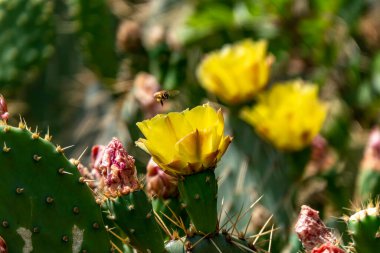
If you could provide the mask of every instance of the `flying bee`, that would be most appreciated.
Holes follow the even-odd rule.
[[[162,90],[157,92],[153,95],[157,102],[158,102],[163,106],[164,101],[170,99],[168,98],[173,97],[179,94],[179,91],[177,90]]]

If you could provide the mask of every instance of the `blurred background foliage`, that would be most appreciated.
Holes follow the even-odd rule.
[[[17,122],[20,114],[27,119],[28,124],[54,133],[55,142],[65,146],[76,144],[67,154],[78,156],[84,149],[98,143],[107,143],[114,135],[129,144],[130,152],[136,156],[138,168],[143,172],[148,156],[134,147],[134,142],[140,135],[134,123],[148,116],[136,99],[134,90],[138,83],[137,74],[144,72],[153,75],[162,89],[179,90],[180,94],[162,107],[157,112],[182,110],[208,101],[217,102],[216,96],[207,93],[199,84],[194,71],[204,54],[230,43],[247,38],[268,40],[269,52],[275,57],[270,82],[299,78],[311,81],[320,86],[321,97],[329,104],[329,114],[322,132],[330,146],[335,161],[326,168],[305,176],[303,170],[277,169],[276,167],[305,167],[308,149],[292,154],[280,153],[258,138],[247,125],[231,116],[228,120],[228,131],[232,131],[235,139],[219,168],[221,192],[228,210],[234,214],[264,193],[262,204],[252,215],[250,231],[255,232],[269,213],[274,213],[277,225],[282,229],[275,241],[273,253],[286,249],[290,252],[297,252],[297,244],[289,232],[300,204],[309,204],[320,210],[325,217],[339,216],[355,197],[354,187],[359,165],[369,130],[378,123],[380,107],[380,2],[373,0],[272,0],[156,0],[152,1],[136,0],[9,0],[0,2],[0,91],[8,100],[12,122]],[[330,225],[338,228],[343,225],[333,218]]]

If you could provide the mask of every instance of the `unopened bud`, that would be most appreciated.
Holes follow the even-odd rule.
[[[134,81],[134,95],[138,102],[141,104],[142,108],[147,109],[157,104],[154,97],[154,94],[160,90],[160,86],[158,82],[154,76],[147,73],[141,72],[142,73],[138,73]]]
[[[7,108],[7,104],[3,96],[0,93],[0,117],[4,122],[8,122],[7,121],[9,117],[8,109]]]
[[[91,151],[91,166],[92,168],[97,170],[100,171],[100,165],[102,158],[104,152],[105,146],[101,145],[94,145]]]
[[[178,195],[178,182],[176,178],[167,174],[154,162],[152,158],[151,158],[147,166],[147,176],[146,174],[147,190],[148,194],[155,197],[160,197],[166,199],[170,197],[174,197]]]
[[[8,253],[7,246],[5,241],[0,235],[0,253]]]
[[[140,24],[134,21],[128,20],[126,20],[120,24],[117,34],[117,46],[120,51],[125,52],[135,50],[142,47],[141,40]]]
[[[379,127],[375,127],[371,132],[369,136],[368,140],[362,161],[360,167],[363,169],[380,170],[380,129]]]

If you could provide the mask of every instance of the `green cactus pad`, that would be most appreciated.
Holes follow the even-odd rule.
[[[163,235],[161,230],[155,219],[151,203],[148,200],[145,192],[141,190],[137,190],[126,195],[113,199],[108,199],[105,204],[105,208],[109,210],[108,218],[113,220],[114,222],[129,238],[131,245],[141,252],[146,253],[161,253],[165,252]]]
[[[0,29],[1,33],[0,40],[0,86],[18,84],[29,82],[34,80],[42,66],[45,64],[54,51],[54,15],[53,17],[54,3],[52,0],[14,0],[10,1],[0,1]]]
[[[380,220],[379,207],[372,207],[358,212],[354,214],[349,218],[348,223],[348,230],[352,235],[354,242],[354,246],[357,253],[372,253],[377,252],[380,248],[380,237],[379,239]]]
[[[371,197],[374,197],[380,194],[380,171],[367,169],[365,169],[360,171],[358,179],[358,188],[357,186],[359,196],[361,201],[364,202],[368,201]]]
[[[104,77],[111,78],[115,78],[117,67],[117,58],[115,48],[115,41],[111,13],[105,0],[68,0],[67,3],[69,14],[77,33],[79,37],[80,43],[83,50],[85,60],[87,64]]]
[[[235,238],[231,238],[229,235],[217,234],[211,238],[204,238],[200,235],[196,235],[192,237],[183,238],[180,240],[171,241],[166,244],[166,248],[169,253],[221,253],[219,252],[228,253],[253,252],[253,249],[249,248],[248,243],[244,240],[240,240]]]
[[[194,226],[199,232],[207,234],[215,232],[217,228],[217,179],[216,181],[214,170],[204,170],[206,171],[184,177],[178,181],[178,187],[181,198],[185,204],[185,208]]]
[[[66,159],[61,150],[48,141],[43,139],[26,129],[21,129],[8,126],[0,126],[0,172],[1,176],[0,193],[1,202],[0,209],[0,236],[5,239],[10,252],[76,252],[109,252],[110,248],[109,239],[102,220],[100,208],[96,203],[91,191],[85,183],[80,180],[80,175],[76,167]]]
[[[189,218],[181,203],[180,204],[180,199],[177,197],[170,197],[172,198],[165,199],[157,198],[152,200],[152,204],[153,208],[157,214],[161,217],[162,221],[165,222],[166,225],[170,232],[177,231],[181,237],[185,235],[184,231],[180,229],[177,225],[172,222],[178,220],[176,219],[181,219],[185,226],[188,227],[189,225]],[[171,220],[167,219],[170,218]]]

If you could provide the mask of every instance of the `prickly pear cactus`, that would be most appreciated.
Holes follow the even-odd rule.
[[[348,222],[347,220],[348,229],[353,238],[354,242],[353,246],[357,253],[364,253],[377,252],[380,247],[380,239],[378,234],[380,226],[380,214],[379,207],[378,205],[374,207],[369,207],[365,209],[361,210],[349,217]]]
[[[38,133],[32,133],[21,123],[19,128],[4,125],[0,125],[0,142],[2,146],[0,152],[0,172],[1,176],[0,195],[1,200],[0,211],[0,235],[6,243],[9,253],[16,252],[67,252],[109,252],[110,248],[109,239],[102,220],[100,208],[96,203],[89,188],[81,178],[76,167],[65,158],[62,148],[53,146],[48,135],[45,139],[40,138]]]
[[[169,253],[185,253],[189,252],[194,253],[217,253],[221,252],[226,253],[251,252],[255,252],[252,249],[248,247],[248,243],[244,240],[234,238],[227,234],[218,234],[211,238],[206,238],[202,236],[198,235],[193,236],[185,238],[178,240],[171,241],[166,244],[166,248]]]
[[[0,86],[23,83],[31,81],[35,78],[41,68],[46,62],[52,54],[54,50],[53,44],[54,40],[54,25],[53,12],[54,2],[51,0],[13,0],[11,1],[0,1],[0,29],[1,33],[0,40]]]
[[[90,1],[84,0],[68,0],[67,3],[69,14],[77,33],[79,37],[80,43],[84,53],[84,57],[88,65],[93,68],[104,77],[114,78],[117,68],[117,61],[115,49],[115,43],[114,34],[112,28],[112,17],[105,0],[94,0]]]

